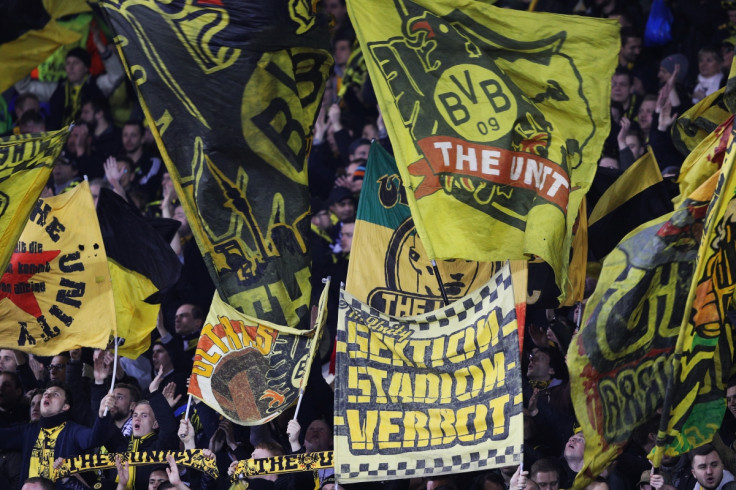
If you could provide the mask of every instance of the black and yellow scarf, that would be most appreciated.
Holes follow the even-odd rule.
[[[64,428],[68,419],[68,415],[65,411],[54,416],[42,418],[40,422],[40,431],[32,449],[31,456],[29,463],[29,477],[41,476],[46,478],[50,478],[50,470],[53,466],[56,443],[59,435]]]
[[[152,437],[157,433],[153,432],[149,433],[149,434],[139,437],[132,436],[128,444],[127,452],[138,452],[140,447],[143,442]],[[129,479],[127,484],[126,489],[131,490],[135,489],[136,466],[129,466]]]
[[[74,86],[67,82],[65,88],[65,92],[64,107],[62,125],[66,126],[75,121],[77,114],[79,114],[81,110],[81,106],[82,100],[81,93],[83,85],[88,82],[89,75],[86,75],[81,84]]]

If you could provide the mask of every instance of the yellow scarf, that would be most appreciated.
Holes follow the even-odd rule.
[[[156,432],[152,432],[142,437],[136,437],[132,436],[128,444],[127,452],[137,452],[142,442],[154,436]],[[126,486],[126,490],[135,490],[135,485],[136,467],[131,465],[129,468],[129,478],[128,482]]]
[[[37,439],[32,450],[29,466],[29,477],[41,476],[46,478],[50,478],[50,469],[53,465],[56,442],[58,436],[67,423],[65,422],[57,426],[46,429],[41,428]]]
[[[76,116],[81,110],[81,98],[80,96],[83,85],[86,83],[89,76],[86,76],[80,85],[73,86],[69,83],[66,84],[65,91],[64,111],[62,125],[66,126],[74,122]]]

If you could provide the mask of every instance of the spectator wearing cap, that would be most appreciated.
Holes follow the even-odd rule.
[[[113,49],[102,43],[98,30],[93,30],[93,37],[105,66],[106,73],[99,76],[91,76],[89,72],[91,61],[90,53],[81,47],[73,48],[67,53],[65,63],[66,79],[59,82],[45,82],[33,81],[28,77],[15,85],[16,89],[21,93],[30,92],[36,94],[41,102],[49,101],[50,111],[47,121],[47,128],[52,131],[72,123],[80,116],[82,101],[98,97],[107,97],[123,81],[125,74],[121,63]]]
[[[338,177],[335,181],[336,187],[345,187],[351,190],[355,195],[359,195],[362,188],[364,178],[366,169],[366,159],[362,158],[354,158],[345,170],[345,175]]]

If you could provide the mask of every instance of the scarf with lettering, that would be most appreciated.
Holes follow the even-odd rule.
[[[148,439],[156,435],[155,431],[141,437],[137,437],[133,436],[128,443],[127,452],[138,452],[139,449],[142,443]],[[131,465],[129,468],[129,478],[128,482],[126,486],[126,490],[135,490],[135,485],[136,467]]]
[[[62,412],[50,417],[42,417],[39,422],[40,428],[39,434],[33,446],[29,463],[29,477],[41,476],[46,478],[50,478],[50,469],[53,465],[56,442],[59,435],[64,428],[69,417],[68,412]]]

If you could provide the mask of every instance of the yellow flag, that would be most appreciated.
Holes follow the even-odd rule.
[[[32,69],[49,57],[60,46],[73,43],[80,39],[80,34],[62,26],[57,20],[71,14],[90,11],[89,5],[83,0],[46,0],[42,2],[13,2],[15,6],[10,12],[4,11],[4,15],[13,17],[13,32],[3,32],[5,41],[0,46],[0,62],[3,68],[0,72],[0,92],[4,91],[30,73]],[[33,16],[28,16],[29,10],[34,7],[28,4],[36,4],[39,10],[34,12]]]
[[[241,425],[260,425],[272,420],[297,401],[301,390],[305,389],[326,316],[328,281],[320,297],[319,306],[312,309],[312,326],[308,331],[277,325],[244,315],[228,304],[216,292],[198,343],[188,390],[189,394],[199,399],[229,420]]]
[[[80,346],[103,348],[107,346],[110,333],[115,324],[115,310],[106,256],[88,183],[84,182],[68,192],[51,198],[38,200],[32,210],[14,253],[0,281],[0,346],[16,349],[40,355],[51,355]]]
[[[602,218],[619,207],[637,194],[663,180],[654,154],[649,147],[647,152],[630,167],[605,191],[596,204],[587,221],[590,227]]]
[[[4,269],[8,262],[23,229],[23,225],[49,177],[55,160],[62,150],[70,131],[66,128],[58,131],[39,134],[26,134],[0,139],[0,268]]]
[[[551,266],[564,297],[573,228],[581,200],[592,182],[601,149],[609,130],[610,79],[615,67],[619,43],[618,24],[611,21],[516,11],[494,7],[487,2],[462,2],[455,0],[382,0],[373,2],[351,1],[347,3],[395,152],[416,227],[430,258],[439,259],[460,258],[484,262],[525,259],[537,255]]]
[[[678,182],[680,189],[680,195],[673,200],[675,207],[679,207],[686,197],[720,169],[726,152],[726,146],[733,124],[734,116],[731,116],[717,127],[713,132],[704,137],[690,153],[681,166]]]

